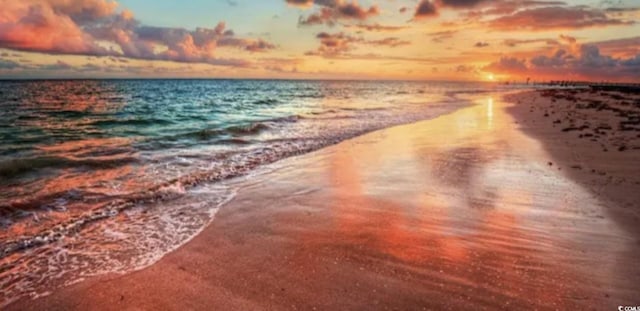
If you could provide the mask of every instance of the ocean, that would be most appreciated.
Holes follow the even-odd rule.
[[[211,222],[219,208],[232,199],[239,190],[228,187],[220,181],[240,176],[249,178],[270,164],[285,158],[310,152],[371,131],[431,118],[470,104],[479,99],[530,86],[451,82],[223,80],[52,80],[48,81],[0,81],[0,258],[0,307],[24,296],[36,297],[86,278],[107,273],[125,273],[146,267],[188,241]]]

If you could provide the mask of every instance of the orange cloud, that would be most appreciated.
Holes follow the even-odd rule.
[[[634,23],[633,21],[628,21],[610,17],[604,12],[600,10],[580,6],[576,7],[564,7],[554,6],[552,7],[546,7],[536,8],[518,11],[512,14],[499,17],[489,21],[487,25],[493,29],[506,30],[527,30],[532,31],[562,29],[576,29],[592,27],[612,26],[619,25],[630,25]]]
[[[495,73],[499,73],[518,76],[531,76],[560,79],[583,79],[588,80],[594,78],[621,81],[637,80],[640,69],[640,54],[627,58],[617,58],[610,55],[602,54],[598,46],[591,44],[584,44],[579,46],[578,50],[575,54],[563,49],[560,49],[549,55],[536,55],[528,59],[520,59],[513,57],[504,56],[497,61],[485,66],[483,70]]]
[[[631,38],[626,38],[609,40],[596,42],[591,43],[598,46],[600,50],[615,57],[624,58],[631,58],[636,55],[640,54],[640,37],[629,37]]]

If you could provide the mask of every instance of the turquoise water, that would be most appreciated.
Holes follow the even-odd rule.
[[[111,272],[126,272],[146,266],[190,239],[211,221],[219,207],[232,198],[237,190],[217,185],[217,181],[251,173],[262,166],[290,156],[306,153],[370,131],[429,118],[468,104],[473,98],[519,87],[478,83],[330,81],[200,80],[75,80],[71,81],[0,81],[0,251],[0,306],[24,295],[38,296],[53,288],[75,282],[85,277]]]

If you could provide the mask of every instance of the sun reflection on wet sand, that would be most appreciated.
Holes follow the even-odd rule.
[[[611,282],[615,262],[583,257],[586,251],[598,246],[598,251],[616,253],[627,245],[618,237],[622,234],[611,221],[592,217],[602,213],[602,206],[590,195],[544,162],[547,157],[537,143],[514,129],[513,121],[490,97],[469,108],[424,123],[391,129],[334,147],[321,165],[326,167],[327,196],[321,204],[329,209],[330,226],[304,232],[300,237],[305,248],[329,249],[348,257],[366,270],[372,265],[391,278],[397,277],[397,273],[406,273],[412,287],[421,297],[411,296],[415,303],[428,306],[462,307],[468,303],[493,308],[508,308],[513,305],[547,309],[596,306],[615,289]],[[588,273],[595,268],[604,271],[599,278]],[[332,281],[330,276],[318,276]],[[312,199],[310,205],[319,203]]]

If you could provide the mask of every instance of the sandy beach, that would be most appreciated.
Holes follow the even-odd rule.
[[[637,123],[639,96],[626,94],[561,90],[512,94],[504,98],[488,95],[470,106],[434,119],[370,133],[321,150],[270,164],[252,175],[223,182],[238,189],[238,196],[220,210],[211,224],[190,242],[148,268],[128,274],[91,278],[35,300],[23,299],[8,306],[6,310],[352,310],[402,310],[527,309],[550,310],[614,310],[620,305],[639,305],[640,255],[640,128]]]

